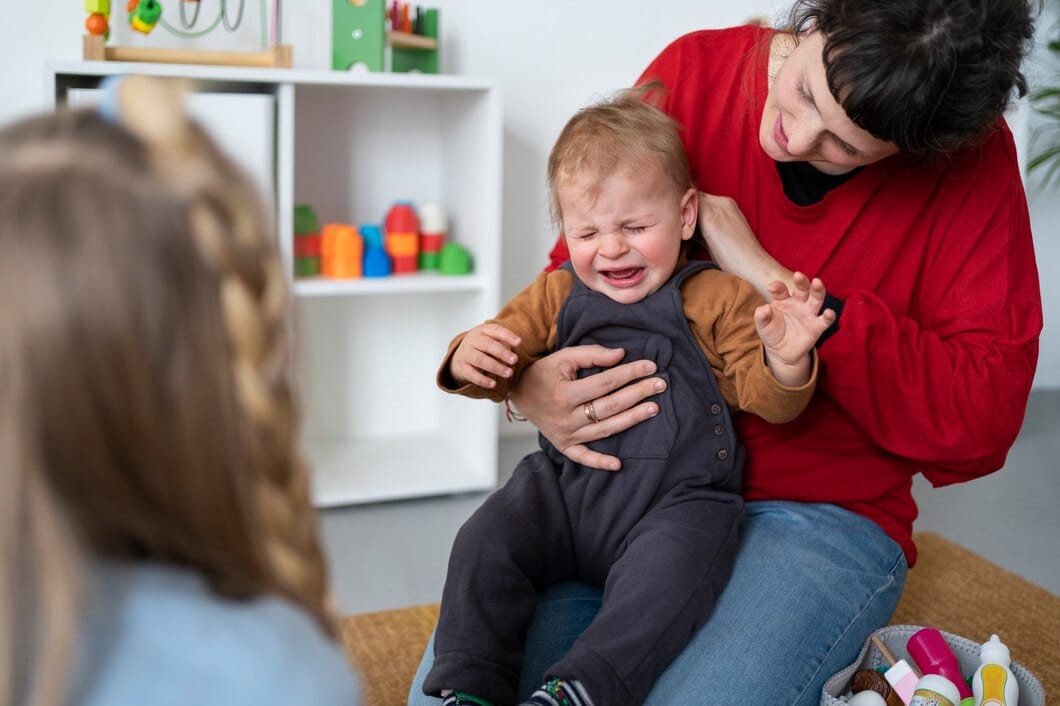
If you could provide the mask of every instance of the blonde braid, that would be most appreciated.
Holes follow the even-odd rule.
[[[185,116],[183,109],[183,91],[172,84],[144,77],[130,77],[119,86],[122,122],[148,146],[154,170],[188,200],[190,228],[203,260],[218,274],[223,317],[229,339],[234,390],[245,417],[247,450],[255,472],[254,515],[262,533],[265,560],[280,590],[310,608],[325,629],[332,635],[336,633],[327,587],[325,567],[317,533],[317,518],[310,499],[308,475],[295,443],[297,419],[291,381],[288,309],[289,293],[276,248],[269,235],[256,192],[246,177],[230,164]]]

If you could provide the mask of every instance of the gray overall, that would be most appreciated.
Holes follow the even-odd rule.
[[[558,347],[592,343],[625,348],[625,360],[652,359],[669,388],[656,397],[660,414],[620,434],[591,444],[592,449],[621,458],[623,466],[618,473],[584,468],[563,456],[541,436],[541,450],[524,457],[507,484],[490,496],[459,531],[452,550],[435,639],[435,662],[423,686],[427,694],[454,687],[499,704],[514,703],[527,628],[534,613],[539,588],[572,579],[604,587],[603,604],[595,619],[561,660],[548,669],[545,676],[580,680],[597,706],[641,704],[658,676],[681,651],[710,612],[731,571],[744,504],[739,494],[743,454],[736,442],[731,417],[707,361],[685,318],[679,284],[688,276],[712,265],[695,261],[683,268],[656,292],[638,303],[620,304],[576,281],[558,316]]]

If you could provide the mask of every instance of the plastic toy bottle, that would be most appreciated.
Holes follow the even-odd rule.
[[[932,674],[944,677],[957,688],[961,701],[973,695],[960,671],[960,666],[957,658],[940,632],[934,628],[924,628],[911,635],[906,646],[908,652],[924,675]]]
[[[975,706],[1018,706],[1019,689],[1014,675],[1010,669],[1011,660],[1009,648],[1000,641],[997,635],[992,634],[990,640],[981,645],[980,660],[981,664],[974,674],[972,681],[972,688]]]
[[[917,683],[912,697],[907,706],[958,706],[960,699],[957,686],[950,680],[940,675],[927,673],[923,675]]]

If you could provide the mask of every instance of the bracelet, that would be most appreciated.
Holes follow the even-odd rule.
[[[516,410],[512,407],[510,395],[506,395],[504,399],[506,418],[508,422],[518,421],[519,422],[523,422],[527,421],[527,418],[523,416]]]

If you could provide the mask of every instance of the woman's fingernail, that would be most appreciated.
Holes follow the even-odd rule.
[[[650,374],[654,373],[656,369],[656,365],[652,362],[648,362],[644,364],[643,370],[645,374]]]
[[[662,391],[666,389],[666,385],[665,381],[661,380],[657,380],[654,385],[654,389],[657,391]]]
[[[658,412],[658,407],[655,405],[649,405],[647,409],[648,416],[651,417],[656,416]]]

